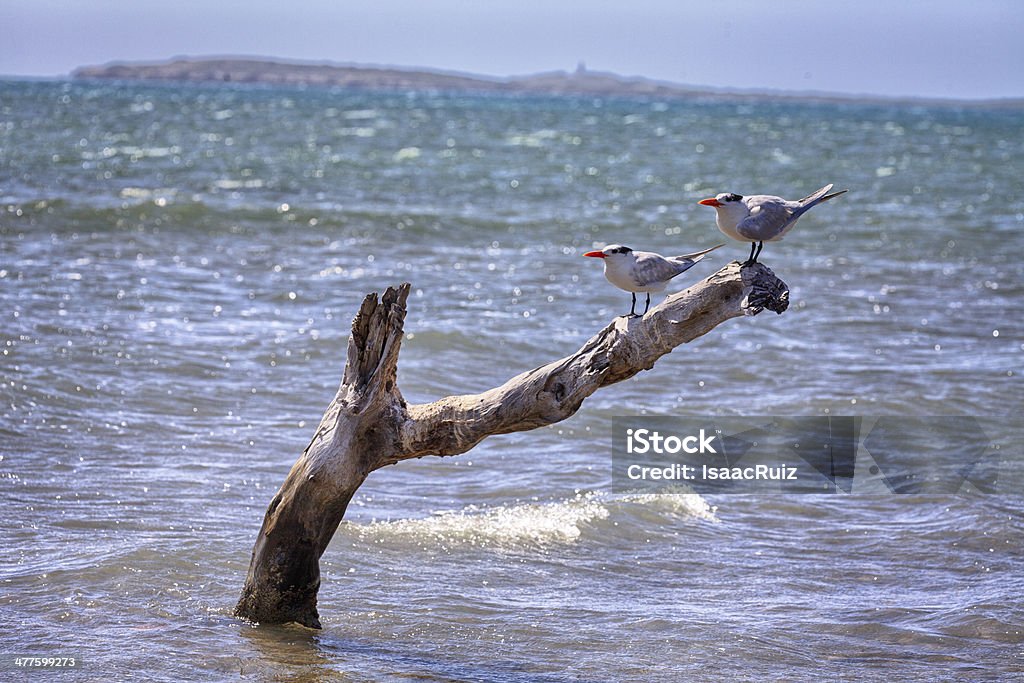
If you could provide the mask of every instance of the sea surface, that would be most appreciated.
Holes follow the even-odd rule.
[[[907,104],[684,101],[386,93],[256,87],[0,81],[0,664],[4,680],[15,680],[14,656],[75,657],[76,669],[35,674],[41,680],[523,681],[1020,680],[1024,673],[1024,494],[774,495],[621,493],[612,486],[611,427],[614,416],[976,416],[1019,429],[1024,398],[1024,111]],[[761,257],[792,288],[790,311],[733,320],[661,359],[653,370],[595,394],[566,422],[532,432],[493,437],[462,456],[405,462],[370,475],[322,560],[321,632],[295,626],[257,627],[231,617],[265,508],[310,437],[340,381],[350,321],[365,294],[405,281],[412,283],[398,382],[409,402],[481,391],[575,350],[630,304],[581,253],[613,242],[664,253],[684,253],[725,241],[700,199],[723,191],[802,197],[828,182],[851,192],[811,211],[783,242],[766,244]],[[747,245],[730,242],[669,287],[676,292],[748,253]]]

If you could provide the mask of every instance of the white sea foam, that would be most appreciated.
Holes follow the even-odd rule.
[[[547,503],[530,503],[481,508],[472,505],[458,511],[440,511],[426,518],[392,520],[372,523],[360,528],[361,535],[396,538],[429,539],[450,544],[491,545],[508,546],[537,543],[564,543],[576,541],[582,535],[581,526],[593,521],[608,518],[608,508],[593,494],[581,494],[566,501]]]
[[[167,197],[174,197],[177,193],[176,188],[153,188],[131,187],[125,187],[120,190],[119,195],[122,199],[133,199],[140,200],[161,199],[165,201]]]
[[[360,110],[351,110],[344,112],[343,117],[349,120],[365,120],[377,118],[380,113],[375,109],[362,109]]]
[[[345,127],[337,129],[337,134],[344,136],[367,137],[373,137],[376,133],[376,129],[372,127],[360,126],[362,127]]]
[[[717,506],[712,506],[700,495],[688,487],[681,486],[668,489],[663,493],[628,494],[621,498],[621,502],[641,504],[657,510],[661,510],[714,522],[719,521],[716,515]]]
[[[231,190],[244,188],[249,189],[259,188],[263,187],[264,183],[261,179],[248,179],[244,180],[228,179],[219,179],[213,182],[213,186],[219,189],[226,189]]]
[[[394,154],[394,160],[399,161],[410,160],[418,158],[421,156],[421,149],[417,147],[404,147]]]
[[[355,525],[360,536],[370,539],[393,539],[428,540],[449,545],[461,545],[511,547],[525,545],[565,544],[580,541],[588,525],[624,514],[626,506],[641,505],[657,512],[665,512],[717,522],[714,509],[697,493],[681,490],[673,493],[657,494],[629,494],[621,496],[610,496],[598,492],[578,494],[571,499],[546,503],[523,503],[505,506],[485,507],[470,506],[457,511],[439,511],[426,518],[379,521],[364,525]]]
[[[547,141],[554,139],[560,136],[559,131],[548,129],[542,129],[533,132],[522,134],[512,134],[506,137],[506,143],[514,146],[541,147],[545,145]]]
[[[136,161],[146,158],[159,158],[182,153],[182,148],[176,145],[165,147],[141,147],[128,145],[118,147],[106,146],[96,151],[81,151],[81,157],[86,160],[100,160],[107,159],[117,156],[126,156]]]

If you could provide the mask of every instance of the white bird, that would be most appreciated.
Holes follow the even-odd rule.
[[[781,240],[803,214],[816,205],[847,192],[843,190],[827,195],[833,185],[829,184],[810,195],[798,201],[786,200],[780,197],[768,195],[755,195],[746,197],[733,193],[722,193],[713,198],[703,199],[699,204],[716,208],[716,223],[721,232],[736,240],[751,242],[751,253],[745,265],[756,263],[764,242]]]
[[[650,292],[663,292],[670,280],[692,267],[708,253],[724,245],[720,244],[704,250],[684,255],[667,257],[652,252],[636,251],[626,246],[611,244],[601,250],[586,252],[583,256],[603,259],[605,276],[614,286],[632,293],[632,304],[629,317],[637,317],[635,310],[637,292],[647,293],[644,315],[648,311],[650,304]]]

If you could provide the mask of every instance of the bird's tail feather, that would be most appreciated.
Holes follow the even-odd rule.
[[[725,245],[723,244],[719,244],[710,248],[684,255],[676,256],[673,258],[680,260],[691,260],[695,262],[699,261],[708,253]]]
[[[831,194],[826,194],[834,185],[830,183],[811,194],[799,200],[799,204],[809,207],[829,200],[847,192],[845,189]]]
[[[804,204],[812,202],[818,199],[822,196],[826,194],[833,186],[831,183],[817,190],[811,194],[799,200],[799,204]]]
[[[824,196],[820,198],[817,203],[822,203],[849,191],[845,188],[844,190],[838,191]]]

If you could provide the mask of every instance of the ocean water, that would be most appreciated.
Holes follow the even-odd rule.
[[[903,104],[664,101],[99,83],[0,82],[0,649],[8,672],[16,655],[75,657],[79,667],[59,674],[69,680],[636,681],[719,680],[1010,680],[1024,675],[1024,497],[1012,491],[989,495],[724,495],[615,493],[611,484],[611,418],[634,415],[967,415],[1019,428],[1024,366],[1024,118],[1022,112]],[[255,627],[231,617],[265,507],[304,447],[340,380],[349,323],[364,294],[404,281],[413,283],[398,382],[410,402],[480,391],[572,351],[630,304],[581,253],[612,241],[669,254],[701,249],[723,240],[701,198],[724,191],[802,196],[831,181],[851,192],[810,212],[784,242],[767,244],[761,257],[792,289],[789,312],[734,320],[663,358],[652,371],[594,394],[571,420],[537,431],[491,438],[461,457],[420,459],[374,473],[357,495],[322,562],[321,632],[293,626]],[[674,292],[748,252],[731,242],[669,287]]]

